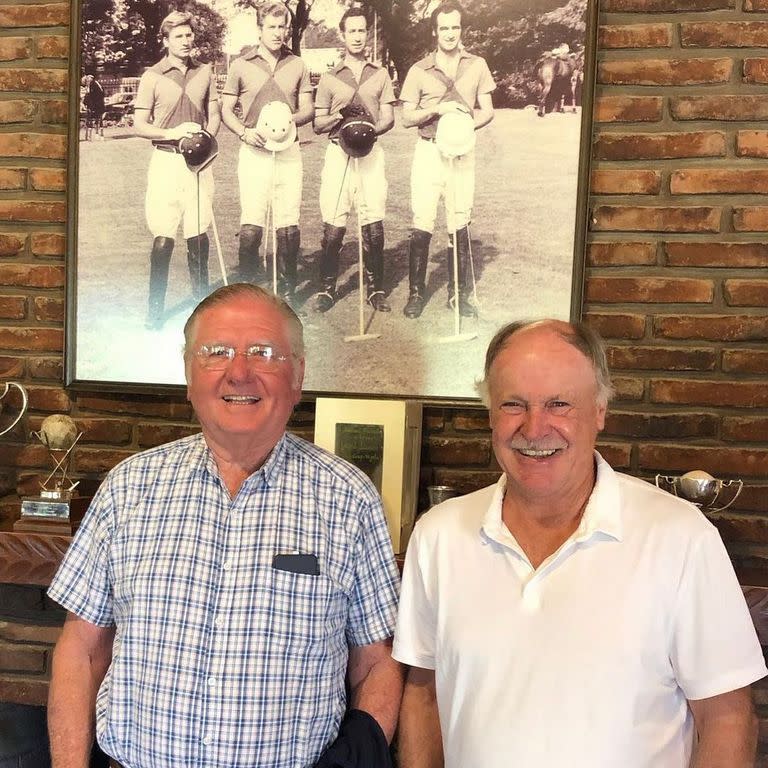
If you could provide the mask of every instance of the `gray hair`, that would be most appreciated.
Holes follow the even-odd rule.
[[[300,358],[304,357],[303,325],[300,319],[288,303],[278,296],[257,285],[246,283],[235,283],[219,288],[201,301],[195,308],[189,317],[184,327],[185,347],[185,357],[188,353],[197,321],[202,312],[210,308],[240,297],[251,297],[274,307],[286,321],[293,354]]]
[[[489,378],[492,365],[511,337],[518,332],[539,325],[551,324],[553,329],[562,339],[582,353],[592,366],[596,382],[598,403],[603,406],[607,405],[614,393],[609,372],[604,342],[597,332],[583,322],[568,323],[551,319],[514,321],[504,326],[498,331],[489,344],[486,353],[483,379],[476,382],[476,389],[485,405],[490,406],[489,385]]]

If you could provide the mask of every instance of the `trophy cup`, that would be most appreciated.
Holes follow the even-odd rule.
[[[731,506],[741,493],[743,486],[743,480],[720,480],[701,470],[694,470],[678,476],[656,474],[655,479],[656,486],[672,493],[693,503],[704,512],[709,513],[721,512]],[[720,499],[724,492],[731,497],[726,501]],[[717,507],[718,502],[723,504]]]
[[[56,414],[48,417],[42,422],[39,432],[32,433],[48,450],[54,468],[40,484],[40,496],[22,500],[21,518],[14,524],[14,531],[72,535],[80,521],[87,505],[87,499],[73,496],[79,482],[73,482],[69,476],[69,472],[73,449],[84,433],[78,431],[74,421],[68,415]]]

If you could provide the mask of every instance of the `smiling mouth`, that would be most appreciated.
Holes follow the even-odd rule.
[[[256,396],[244,395],[225,395],[221,398],[227,403],[239,405],[251,405],[260,402],[261,398]]]
[[[558,453],[560,449],[528,449],[516,448],[517,452],[528,458],[533,458],[537,459],[548,458]]]

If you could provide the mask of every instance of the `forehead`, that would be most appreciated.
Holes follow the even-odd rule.
[[[359,15],[361,16],[354,16],[348,17],[345,21],[345,31],[348,32],[353,29],[358,30],[363,30],[367,29],[367,21],[365,16]]]
[[[276,307],[269,302],[252,296],[236,296],[226,301],[207,308],[199,315],[193,328],[192,344],[204,343],[213,341],[228,342],[235,344],[262,341],[268,341],[285,345],[289,340],[288,321]]]
[[[489,384],[491,392],[544,397],[595,389],[597,384],[594,369],[590,360],[579,350],[554,331],[548,329],[523,330],[511,337],[499,353],[491,366]]]
[[[436,25],[438,29],[448,27],[453,27],[460,26],[461,22],[461,16],[459,11],[456,10],[445,13],[445,12],[438,13],[436,20]]]
[[[172,28],[169,33],[169,37],[178,37],[193,33],[191,26],[187,24],[183,24]]]
[[[271,14],[264,18],[263,25],[265,27],[272,27],[284,25],[287,23],[287,19],[285,15],[281,13],[275,13]]]

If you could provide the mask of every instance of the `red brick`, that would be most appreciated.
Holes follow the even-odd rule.
[[[624,444],[610,443],[598,438],[597,448],[605,460],[614,468],[618,470],[628,470],[630,466],[631,452],[631,446]]]
[[[768,102],[763,95],[711,95],[707,96],[670,97],[670,113],[675,120],[732,120],[736,121],[757,120],[765,120],[768,116]]]
[[[51,222],[64,222],[66,217],[66,211],[64,202],[50,202],[15,200],[0,200],[0,220],[25,222],[26,221],[46,223]]]
[[[0,40],[0,61],[10,61],[21,60],[29,58],[31,51],[31,39],[26,37],[2,37]]]
[[[55,99],[46,100],[41,103],[41,112],[40,110],[41,121],[45,124],[66,125],[68,117],[68,105],[65,100]]]
[[[596,231],[646,231],[669,232],[709,232],[714,233],[719,231],[722,212],[721,207],[686,206],[612,206],[604,205],[593,208],[592,229]]]
[[[603,50],[610,49],[668,47],[672,46],[673,30],[673,24],[649,23],[647,24],[612,25],[601,25],[598,30],[598,49]]]
[[[743,10],[746,12],[759,12],[768,11],[768,0],[744,0],[743,5]]]
[[[453,414],[452,423],[453,428],[458,432],[480,432],[489,433],[490,430],[487,410],[485,408],[469,411],[458,411]]]
[[[654,414],[630,412],[609,411],[606,418],[606,427],[603,434],[640,438],[716,438],[719,420],[711,414],[694,413],[682,414]]]
[[[733,227],[735,231],[768,231],[768,206],[733,206]]]
[[[724,295],[726,302],[729,306],[751,306],[764,308],[768,307],[768,280],[746,279],[731,279],[725,281],[723,288]]]
[[[38,59],[66,59],[68,55],[69,46],[67,37],[59,35],[47,35],[38,37],[36,41],[36,54]]]
[[[36,441],[23,445],[18,445],[0,444],[0,459],[3,463],[12,464],[17,467],[30,468],[41,467],[45,467],[50,463],[50,458],[47,451],[43,445]]]
[[[744,82],[763,84],[768,83],[768,58],[747,58],[743,60],[742,77]]]
[[[601,313],[590,311],[584,314],[584,320],[604,338],[630,339],[634,340],[642,338],[645,332],[646,319],[644,315],[623,313]]]
[[[726,406],[750,408],[768,407],[768,388],[761,382],[707,381],[675,380],[655,380],[650,382],[650,396],[652,402],[664,404]]]
[[[44,649],[40,647],[23,646],[0,643],[0,670],[18,672],[36,672],[41,673],[45,671],[46,663],[46,653]]]
[[[747,130],[743,131],[738,131],[736,135],[736,155],[742,157],[756,157],[763,158],[768,157],[768,131],[752,130]]]
[[[41,93],[48,92],[62,93],[66,90],[67,82],[67,74],[66,70],[48,69],[0,69],[0,87],[5,91],[37,92]]]
[[[17,168],[0,168],[0,190],[7,191],[13,191],[24,190],[26,183],[26,170]]]
[[[768,451],[750,450],[732,447],[698,447],[678,445],[668,445],[640,444],[638,451],[640,467],[646,470],[652,470],[668,473],[680,473],[699,468],[724,480],[729,476],[736,477],[759,476],[768,474]]]
[[[678,86],[725,83],[729,81],[733,66],[733,60],[729,58],[712,59],[708,58],[670,59],[628,59],[603,61],[598,64],[597,81],[602,84],[611,85]]]
[[[453,438],[449,439],[432,437],[427,439],[427,453],[431,464],[457,466],[488,465],[491,457],[490,438]]]
[[[30,265],[22,264],[5,264],[0,266],[0,285],[7,286],[19,286],[39,288],[60,288],[64,286],[64,266],[45,264]]]
[[[587,245],[587,261],[590,266],[648,266],[656,264],[656,244],[652,242],[636,242],[621,241],[617,242],[592,242]]]
[[[731,268],[768,267],[768,243],[750,242],[664,242],[663,247],[668,265],[684,267],[714,267]]]
[[[722,436],[724,440],[744,442],[768,442],[768,416],[759,416],[757,417],[727,417],[723,419],[722,426]]]
[[[613,377],[612,382],[614,390],[614,402],[629,401],[639,401],[643,399],[644,391],[644,381],[637,378],[617,377]]]
[[[728,513],[717,513],[708,515],[717,528],[723,540],[730,543],[743,543],[768,544],[768,520],[752,515],[734,514],[729,509]],[[723,505],[732,497],[725,494],[728,489],[724,489],[716,504]],[[736,506],[730,509],[741,508],[737,500]]]
[[[689,168],[683,170],[673,171],[670,180],[670,190],[672,194],[720,193],[729,194],[768,194],[768,170],[760,169],[737,169]]]
[[[425,408],[423,412],[423,428],[425,433],[438,432],[443,431],[446,423],[445,411],[443,409]]]
[[[764,317],[757,316],[719,315],[685,316],[670,315],[668,316],[656,316],[653,320],[654,335],[662,338],[719,341],[760,341],[768,339],[768,316]]]
[[[22,642],[43,643],[51,645],[55,644],[61,632],[61,627],[34,624],[33,625],[7,621],[0,621],[0,638],[7,641],[18,642]]]
[[[36,356],[29,360],[29,367],[30,375],[33,379],[63,381],[63,362],[61,358],[45,358]]]
[[[14,100],[0,101],[0,124],[25,123],[31,121],[34,116],[36,109],[36,102],[28,99],[12,99]]]
[[[0,356],[0,376],[4,379],[24,379],[25,359],[15,356]]]
[[[34,302],[34,319],[41,322],[60,323],[64,323],[65,311],[64,299],[60,298],[44,296],[45,297],[35,297]]]
[[[66,240],[64,235],[52,233],[33,233],[31,240],[31,251],[34,256],[63,256],[65,252]]]
[[[663,98],[654,96],[633,96],[627,95],[617,96],[600,94],[595,101],[594,118],[595,122],[657,122],[661,120],[662,116]]]
[[[47,4],[11,5],[0,6],[0,26],[7,27],[32,27],[65,26],[69,24],[69,4],[65,3]]]
[[[199,427],[188,425],[154,424],[139,424],[137,427],[137,440],[138,446],[142,449],[167,443],[177,439],[197,433],[200,431]]]
[[[30,157],[48,159],[64,159],[66,155],[66,136],[58,134],[14,133],[0,134],[0,156],[11,157]]]
[[[81,448],[77,451],[74,462],[77,472],[92,472],[105,473],[109,471],[120,462],[134,454],[130,451],[95,449]]]
[[[723,371],[728,373],[747,374],[768,374],[768,351],[761,349],[741,349],[737,350],[727,350],[723,351],[722,366]]]
[[[117,445],[126,445],[131,442],[133,433],[133,424],[125,419],[115,419],[78,416],[76,420],[78,426],[84,433],[82,440],[83,444],[101,443]]]
[[[459,495],[466,494],[495,483],[499,479],[500,470],[469,470],[445,469],[437,467],[434,470],[434,475],[422,483],[421,487],[425,488],[427,484],[446,485],[455,489]]]
[[[768,23],[759,21],[711,21],[709,22],[684,22],[680,24],[680,39],[682,47],[726,48],[731,47],[763,47],[768,46]]]
[[[658,13],[673,13],[687,11],[705,11],[733,9],[735,0],[603,0],[600,6],[601,13],[608,13],[613,12],[617,13],[636,12],[645,14]]]
[[[717,355],[713,350],[708,349],[685,347],[657,347],[633,345],[629,346],[609,346],[607,350],[608,362],[611,369],[665,370],[670,371],[710,371],[716,369]]]
[[[43,706],[47,703],[48,689],[48,680],[42,677],[37,678],[31,677],[13,676],[5,677],[0,675],[0,700],[35,706]]]
[[[725,134],[717,131],[708,132],[652,133],[635,134],[623,133],[601,133],[594,144],[593,157],[602,160],[634,160],[724,156],[726,151]]]
[[[680,278],[641,277],[589,277],[586,282],[586,297],[588,301],[615,303],[635,302],[650,303],[711,303],[714,296],[714,286],[712,280]]]
[[[590,191],[592,195],[605,194],[649,194],[654,195],[658,194],[661,188],[661,172],[648,170],[597,169],[592,171],[591,178]]]
[[[57,168],[34,168],[29,171],[30,186],[34,191],[47,191],[60,192],[66,190],[66,170]]]
[[[61,352],[63,348],[63,334],[61,329],[47,328],[18,328],[0,327],[0,349],[28,352]]]
[[[91,395],[80,395],[78,399],[78,405],[81,411],[85,410],[154,417],[172,419],[190,419],[192,415],[191,405],[180,396],[176,402],[169,396],[163,399],[146,397],[135,395],[126,395],[110,398]]]
[[[28,386],[28,390],[30,409],[35,410],[59,412],[69,412],[71,408],[71,403],[70,399],[65,391],[59,387]]]
[[[4,320],[23,320],[26,316],[26,297],[22,296],[12,296],[4,295],[0,297],[0,318]]]
[[[15,256],[23,249],[26,241],[26,236],[13,233],[0,234],[0,257]]]

